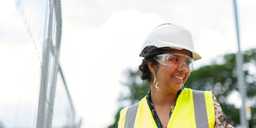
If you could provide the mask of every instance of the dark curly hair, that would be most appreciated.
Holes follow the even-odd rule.
[[[143,59],[141,64],[139,65],[139,69],[141,73],[141,78],[142,80],[146,80],[151,81],[152,79],[152,75],[147,64],[151,62],[151,63],[156,64],[158,64],[158,62],[152,57],[148,58],[145,58]]]
[[[140,56],[144,57],[144,58],[142,62],[139,66],[139,70],[141,71],[141,78],[142,80],[146,80],[151,81],[152,79],[152,75],[147,64],[150,63],[156,64],[156,65],[160,64],[153,58],[157,55],[165,53],[170,51],[170,48],[165,48],[167,47],[162,48],[158,48],[154,46],[149,46],[145,48],[144,48],[140,55]]]

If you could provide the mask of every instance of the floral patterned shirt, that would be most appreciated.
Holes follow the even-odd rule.
[[[215,128],[234,128],[231,124],[229,120],[228,121],[224,114],[220,105],[217,101],[215,96],[213,96],[214,103],[215,115]]]

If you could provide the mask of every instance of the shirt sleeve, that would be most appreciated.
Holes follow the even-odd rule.
[[[218,102],[215,96],[213,96],[214,103],[215,115],[215,128],[234,128],[231,124],[226,118],[219,103]]]

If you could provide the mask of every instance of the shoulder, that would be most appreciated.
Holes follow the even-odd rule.
[[[183,91],[188,92],[192,92],[193,95],[206,95],[212,98],[213,96],[214,98],[214,96],[211,90],[203,90],[205,91],[193,89],[188,88],[184,88]]]
[[[144,104],[142,103],[146,102],[146,96],[144,97],[139,101],[133,104],[127,106],[122,109],[121,108],[120,114],[124,114],[124,116],[127,112],[128,111],[134,110],[132,111],[136,110],[137,110],[137,109],[139,105],[140,104]]]
[[[232,123],[232,121],[226,117],[219,102],[218,102],[216,97],[213,95],[213,98],[212,96],[214,103],[215,119],[215,128],[224,128],[222,127],[227,128],[233,128]]]
[[[136,115],[137,110],[140,103],[144,101],[142,100],[146,99],[144,98],[142,99],[138,102],[134,104],[127,106],[121,109],[119,115],[118,128],[121,127],[119,128],[123,128],[125,124],[127,117],[129,120],[132,116],[133,118],[135,114]]]
[[[199,90],[195,89],[185,88],[186,89],[192,90],[192,92],[205,93],[212,93],[212,91],[210,90]]]

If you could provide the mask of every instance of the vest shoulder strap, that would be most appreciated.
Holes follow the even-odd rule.
[[[194,109],[195,112],[196,128],[209,128],[208,120],[207,111],[205,97],[205,91],[192,90],[194,91],[192,91],[193,93]]]
[[[136,116],[137,111],[138,107],[138,103],[137,103],[133,105],[128,108],[126,115],[124,128],[134,128],[134,127]]]

